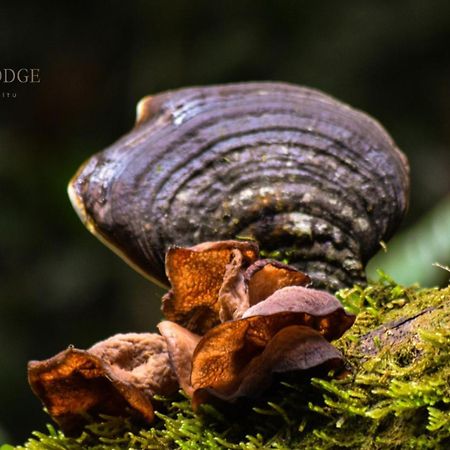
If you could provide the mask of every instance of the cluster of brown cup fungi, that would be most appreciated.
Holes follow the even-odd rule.
[[[293,267],[272,260],[260,259],[257,245],[251,242],[221,241],[204,243],[188,248],[171,248],[166,255],[166,272],[173,288],[163,297],[162,309],[166,319],[158,325],[159,333],[138,333],[118,334],[83,351],[72,347],[45,361],[30,361],[28,368],[30,385],[55,421],[67,432],[76,432],[91,417],[101,413],[137,417],[150,422],[154,419],[153,397],[171,395],[181,388],[191,399],[195,410],[203,403],[216,399],[231,402],[240,397],[253,397],[261,394],[270,384],[274,373],[299,372],[319,367],[328,370],[343,367],[343,355],[328,342],[338,338],[353,324],[354,316],[346,313],[337,299],[329,293],[309,288],[310,278]]]

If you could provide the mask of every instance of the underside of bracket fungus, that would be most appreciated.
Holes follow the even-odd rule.
[[[338,369],[344,364],[344,356],[328,342],[337,339],[353,324],[355,317],[346,313],[337,299],[329,293],[308,288],[310,278],[293,267],[268,259],[258,260],[258,246],[253,242],[222,241],[205,243],[189,248],[171,248],[166,256],[166,269],[173,288],[163,298],[163,312],[167,319],[158,325],[160,335],[150,333],[117,335],[95,345],[86,351],[71,348],[45,361],[29,363],[29,381],[34,392],[40,398],[55,421],[67,432],[77,431],[86,420],[87,414],[94,416],[99,413],[137,417],[149,422],[153,420],[153,399],[155,395],[171,395],[180,387],[191,397],[194,409],[215,397],[230,402],[242,397],[253,397],[261,394],[270,384],[274,374],[287,372],[297,373],[311,369]]]

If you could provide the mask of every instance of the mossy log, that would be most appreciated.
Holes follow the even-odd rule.
[[[194,449],[371,449],[450,449],[450,288],[438,290],[399,286],[385,275],[378,282],[365,288],[360,287],[339,291],[338,296],[347,309],[358,314],[355,324],[336,344],[346,356],[348,369],[337,377],[332,374],[312,374],[276,380],[270,390],[261,399],[244,401],[231,405],[204,406],[202,414],[194,414],[187,399],[180,393],[176,398],[159,399],[157,418],[152,427],[133,424],[127,419],[104,417],[88,426],[78,438],[68,438],[49,424],[47,433],[37,432],[21,447],[32,450],[77,449],[167,449],[171,448]]]

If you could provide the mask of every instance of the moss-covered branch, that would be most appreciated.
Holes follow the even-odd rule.
[[[450,448],[450,288],[440,290],[434,289],[404,288],[385,276],[379,282],[364,289],[359,287],[342,291],[338,295],[348,310],[359,313],[355,325],[337,344],[347,357],[349,373],[339,379],[311,377],[277,380],[262,400],[241,402],[230,406],[206,406],[200,416],[192,412],[189,401],[180,394],[176,398],[160,399],[158,417],[153,426],[140,427],[125,419],[104,417],[101,421],[88,426],[79,438],[66,437],[50,425],[46,433],[35,432],[22,448],[31,450],[82,449],[162,449],[171,448],[194,449],[266,449],[270,448],[285,449],[438,449]]]

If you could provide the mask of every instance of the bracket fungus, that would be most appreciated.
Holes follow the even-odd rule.
[[[354,316],[346,313],[337,299],[329,293],[308,288],[310,278],[291,266],[267,259],[258,260],[258,247],[255,243],[235,241],[206,242],[191,248],[171,248],[166,258],[167,276],[173,283],[172,290],[163,297],[163,312],[167,318],[158,325],[159,334],[119,334],[97,344],[86,351],[71,348],[45,361],[29,363],[29,381],[34,392],[42,401],[55,421],[67,432],[77,431],[90,414],[106,413],[139,417],[149,422],[153,420],[153,399],[155,395],[171,395],[181,388],[191,397],[194,409],[213,398],[232,402],[241,397],[253,397],[262,393],[270,384],[274,374],[286,372],[295,373],[312,369],[338,369],[344,364],[344,356],[328,342],[338,338],[353,324]]]
[[[86,161],[69,183],[69,194],[76,211],[89,230],[146,277],[165,286],[169,283],[164,272],[164,257],[171,245],[190,246],[206,241],[233,239],[241,235],[256,240],[264,252],[274,253],[309,274],[316,286],[331,291],[365,281],[364,265],[380,248],[380,241],[387,241],[399,224],[408,206],[409,170],[407,159],[380,124],[369,116],[317,90],[280,82],[249,82],[173,90],[145,98],[139,103],[136,125],[127,135]]]

